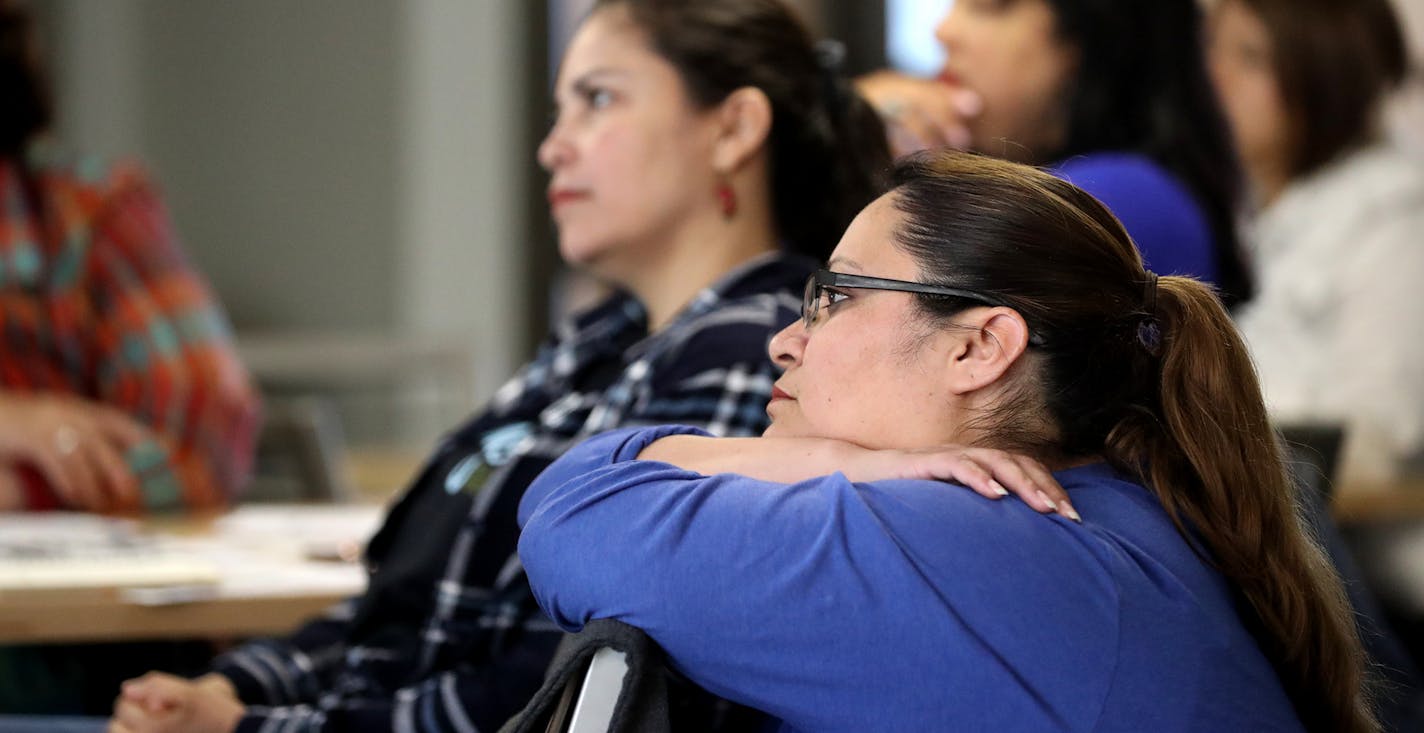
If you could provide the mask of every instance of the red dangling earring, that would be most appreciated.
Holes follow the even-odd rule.
[[[724,219],[729,219],[733,217],[737,210],[737,202],[735,192],[729,184],[724,182],[718,185],[716,192]]]

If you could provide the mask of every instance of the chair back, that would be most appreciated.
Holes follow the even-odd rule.
[[[1320,497],[1328,506],[1339,464],[1344,432],[1342,425],[1329,423],[1278,424],[1277,429],[1286,448],[1285,459],[1299,490],[1312,492]]]
[[[292,400],[272,401],[266,405],[263,426],[258,436],[254,475],[244,495],[244,501],[348,502],[355,496],[345,473],[345,442],[340,419],[331,403],[321,398],[307,397]]]

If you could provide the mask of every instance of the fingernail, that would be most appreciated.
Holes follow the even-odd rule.
[[[1042,491],[1037,491],[1037,494],[1053,511],[1058,512],[1058,505],[1052,500]]]
[[[1079,513],[1071,505],[1067,505],[1064,509],[1066,516],[1078,523],[1082,524],[1082,519]]]
[[[953,104],[957,112],[964,116],[972,117],[977,115],[983,110],[983,101],[981,95],[972,90],[966,89],[959,89],[954,92],[953,97]]]
[[[1001,497],[1005,497],[1009,495],[1009,493],[1001,484],[992,478],[989,483],[992,490]]]

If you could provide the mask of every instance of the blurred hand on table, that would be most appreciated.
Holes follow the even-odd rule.
[[[99,403],[66,395],[0,393],[0,509],[22,509],[25,498],[21,472],[25,466],[35,471],[54,494],[59,503],[66,508],[100,512],[139,505],[139,486],[124,454],[133,447],[155,439],[151,431],[123,413]]]

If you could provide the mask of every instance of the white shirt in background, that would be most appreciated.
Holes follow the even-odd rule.
[[[1277,423],[1331,421],[1345,424],[1346,434],[1340,474],[1345,483],[1379,482],[1395,477],[1424,455],[1424,161],[1393,145],[1382,142],[1358,151],[1291,185],[1249,228],[1246,236],[1254,249],[1259,291],[1238,318],[1260,373],[1268,408]]]

